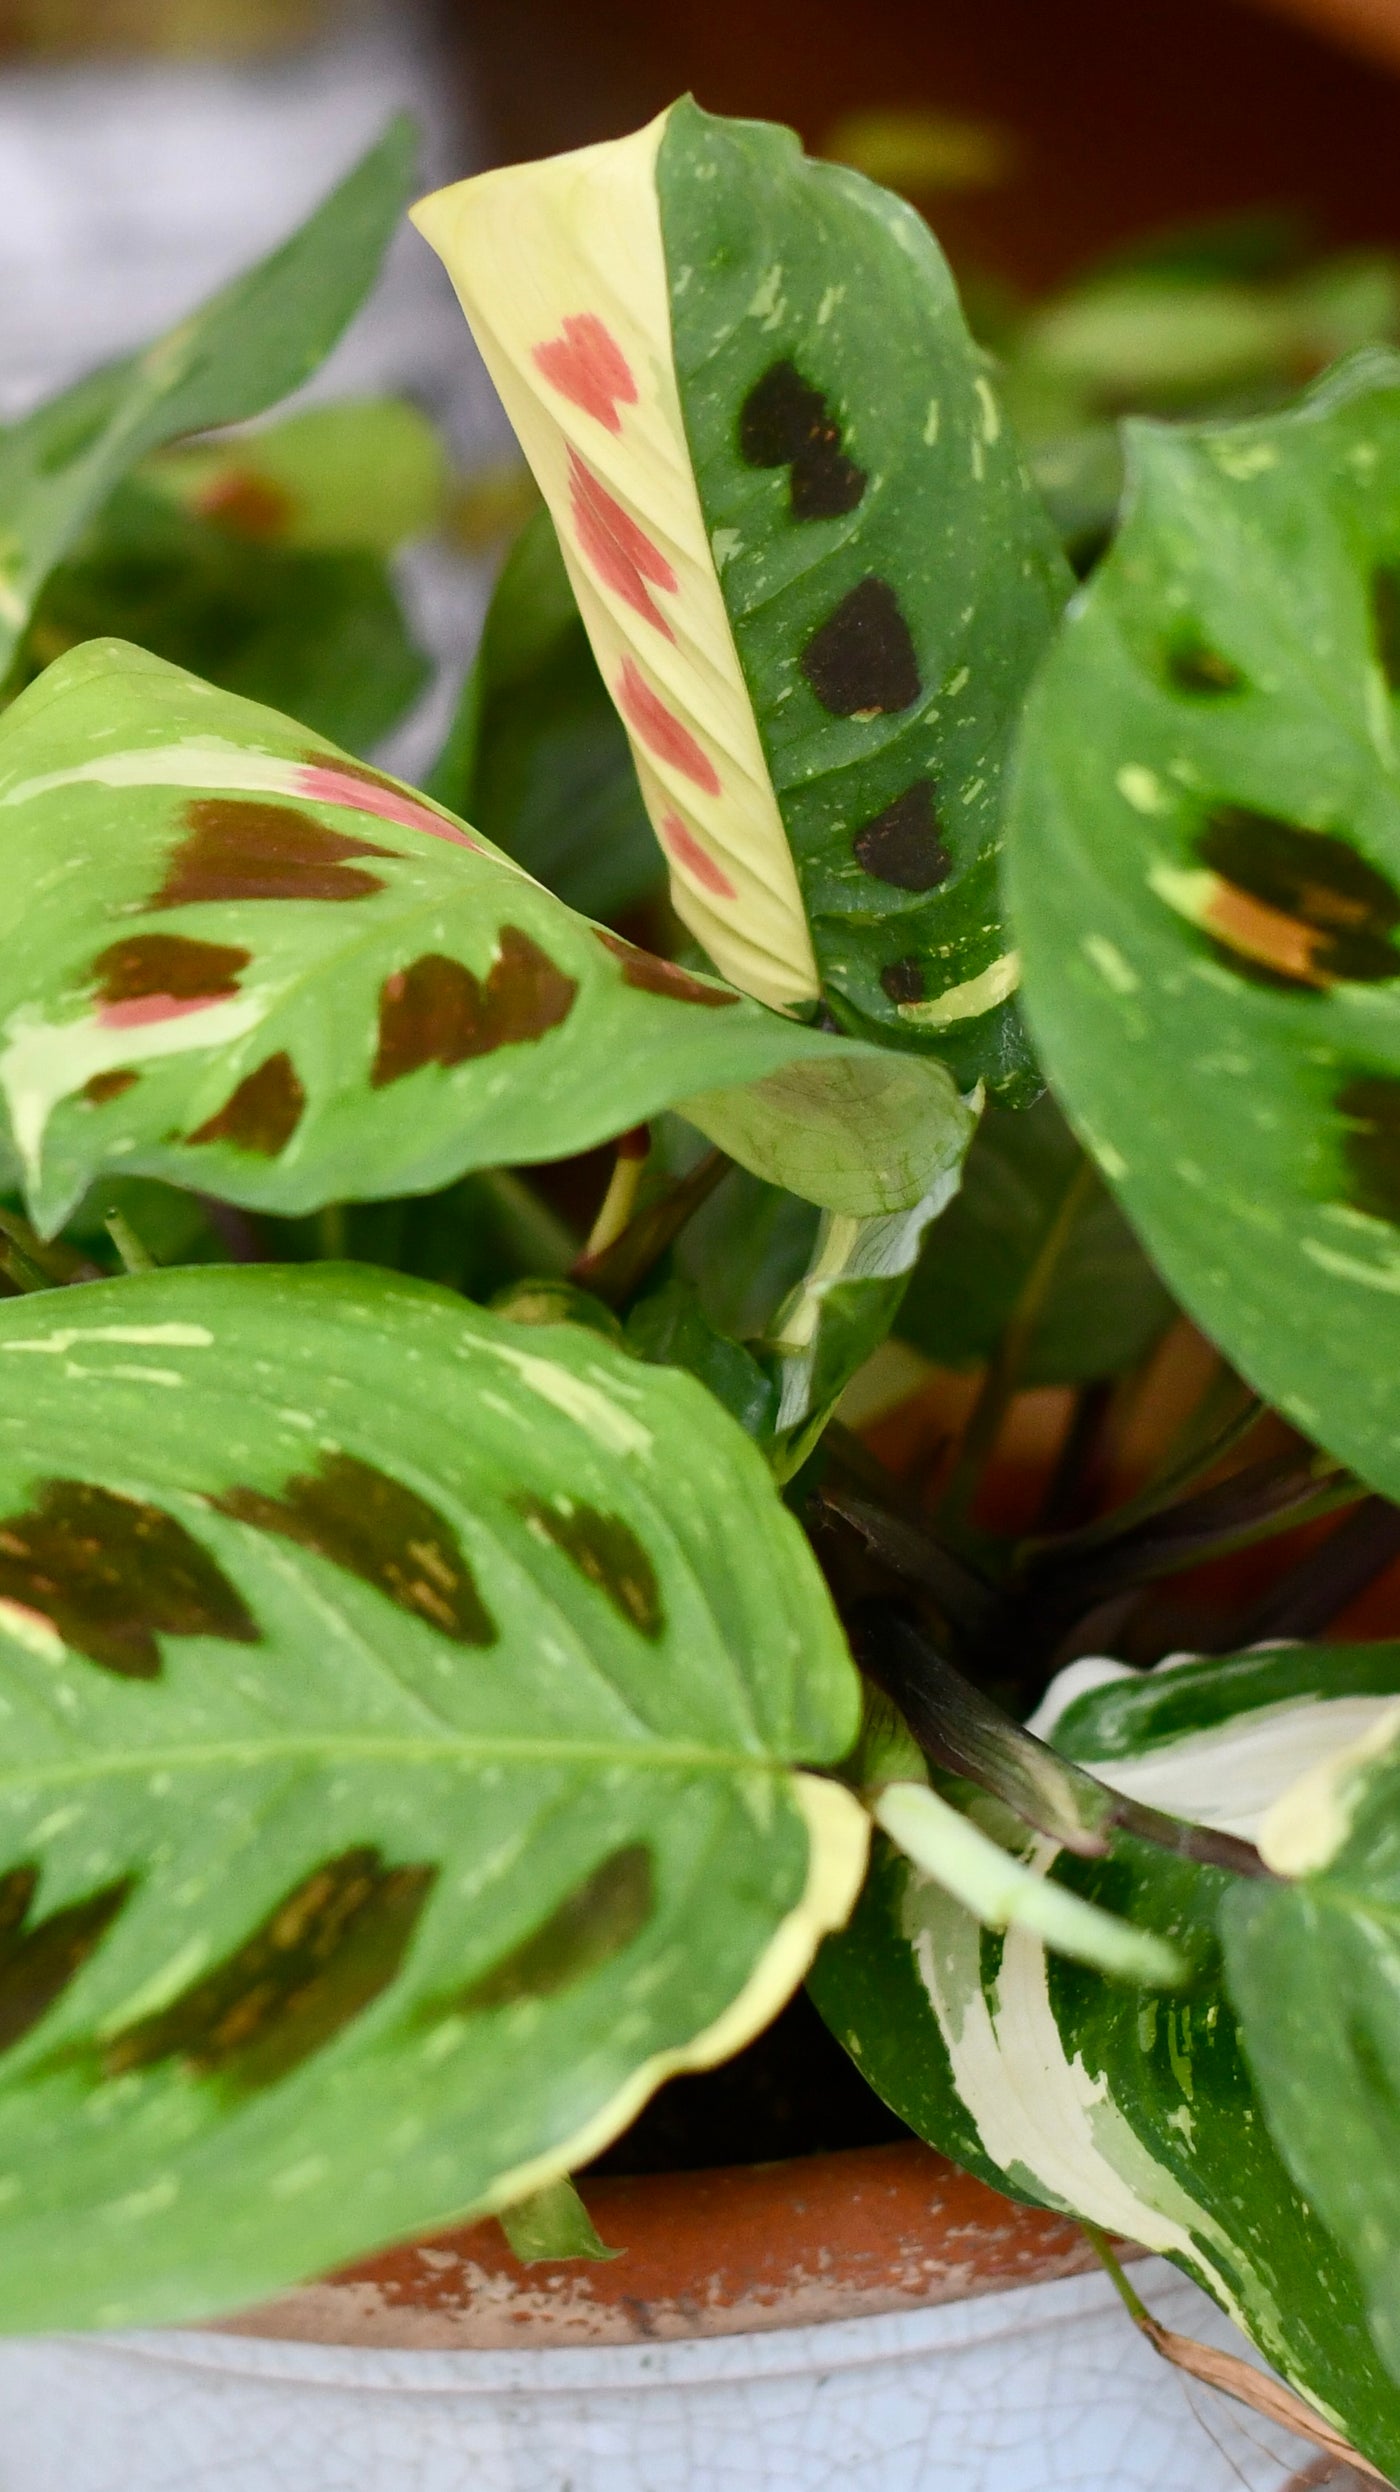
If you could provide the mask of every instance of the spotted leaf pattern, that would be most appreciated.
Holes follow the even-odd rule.
[[[442,255],[549,506],[603,675],[624,721],[678,911],[731,980],[772,1004],[801,1007],[820,997],[843,1026],[944,1055],[966,1076],[1013,1082],[1024,1061],[1013,1006],[1018,969],[1002,923],[996,882],[1007,744],[1029,675],[1052,631],[1068,581],[933,239],[913,211],[848,170],[806,161],[787,130],[714,118],[684,100],[631,138],[470,179],[421,203],[415,220]]]
[[[0,1090],[36,1220],[52,1229],[103,1170],[153,1174],[248,1205],[296,1213],[333,1200],[422,1192],[479,1165],[547,1160],[584,1148],[677,1104],[748,1164],[857,1217],[901,1207],[960,1162],[971,1120],[943,1066],[892,1066],[884,1051],[777,1016],[725,984],[656,958],[579,916],[448,811],[278,716],[121,643],[89,643],[56,664],[0,720],[0,822],[10,879],[10,938],[0,962]]]
[[[854,1741],[858,1684],[820,1575],[759,1454],[704,1388],[570,1325],[511,1325],[434,1288],[351,1267],[169,1272],[0,1306],[0,2282],[0,2327],[21,2330],[185,2319],[234,2307],[393,2237],[533,2193],[603,2146],[668,2073],[724,2057],[768,2021],[852,1902],[864,1868],[866,1818],[844,1788],[821,1775]]]
[[[1400,778],[1396,666],[1386,618],[1400,554],[1400,357],[1375,349],[1339,367],[1290,412],[1234,427],[1130,427],[1132,477],[1125,528],[1049,662],[1029,706],[1012,817],[1009,896],[1026,963],[1028,1012],[1053,1083],[1172,1290],[1268,1400],[1391,1496],[1400,1484]]]
[[[1107,1859],[1082,1859],[1027,1834],[1027,1857],[1044,1875],[1181,1947],[1191,1967],[1182,1986],[1153,1996],[1055,1956],[1027,1929],[991,1938],[960,1905],[882,1842],[852,1924],[824,1947],[813,1978],[817,2003],[866,2076],[918,2133],[1008,2194],[1066,2211],[1164,2254],[1205,2285],[1286,2378],[1391,2480],[1400,2460],[1400,2391],[1394,2320],[1394,2097],[1373,2082],[1377,2067],[1397,2064],[1386,1982],[1371,1981],[1370,2031],[1356,2036],[1367,1918],[1338,1891],[1325,1955],[1315,1922],[1329,1902],[1324,1879],[1294,1889],[1200,1865],[1124,1836]],[[1400,1645],[1275,1649],[1140,1673],[1092,1659],[1064,1671],[1031,1726],[1114,1788],[1146,1804],[1267,1846],[1269,1822],[1326,1771],[1396,1729]]]

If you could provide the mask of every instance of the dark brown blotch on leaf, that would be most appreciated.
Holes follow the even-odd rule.
[[[869,875],[893,887],[922,893],[940,885],[952,870],[952,858],[941,840],[935,808],[935,789],[930,779],[919,779],[855,833],[853,848],[857,861]]]
[[[360,1845],[318,1866],[290,1890],[238,1948],[164,2008],[116,2033],[104,2048],[104,2073],[111,2077],[177,2060],[199,2076],[219,2078],[232,2090],[248,2093],[283,2079],[333,2040],[389,1987],[399,1974],[437,1874],[436,1864],[386,1865],[378,1849]]]
[[[926,979],[924,965],[917,956],[909,955],[888,964],[880,971],[880,983],[887,997],[898,1006],[922,1001],[926,994]]]
[[[109,1103],[122,1096],[137,1083],[140,1075],[132,1068],[117,1068],[93,1075],[84,1086],[81,1095],[88,1104],[98,1106]]]
[[[1373,576],[1371,592],[1372,613],[1377,655],[1382,671],[1391,690],[1400,693],[1400,567],[1391,565],[1379,567]]]
[[[530,1526],[547,1539],[589,1583],[603,1593],[621,1617],[647,1638],[655,1641],[663,1632],[665,1620],[657,1574],[645,1549],[628,1524],[587,1504],[570,1502],[566,1508],[530,1496],[520,1499],[518,1508]]]
[[[325,1456],[315,1471],[290,1478],[279,1495],[242,1485],[228,1490],[214,1501],[220,1511],[261,1530],[290,1540],[372,1585],[402,1610],[463,1645],[490,1646],[499,1632],[478,1594],[470,1568],[451,1525],[429,1502],[397,1479],[354,1456],[342,1453]]]
[[[66,1643],[103,1669],[133,1679],[154,1679],[161,1671],[158,1635],[207,1636],[245,1644],[260,1641],[260,1631],[239,1594],[212,1557],[176,1518],[163,1509],[81,1480],[57,1479],[44,1483],[30,1508],[0,1519],[0,1595],[47,1618]]]
[[[1245,688],[1245,677],[1219,650],[1199,636],[1189,635],[1177,639],[1167,651],[1166,670],[1169,680],[1176,689],[1195,697],[1216,698],[1233,694]]]
[[[822,393],[806,382],[789,359],[784,359],[771,366],[746,397],[740,414],[739,447],[746,464],[759,468],[790,467],[790,511],[800,522],[846,515],[860,504],[868,480],[865,472],[843,453],[841,428]]]
[[[1348,1182],[1347,1199],[1352,1208],[1400,1228],[1400,1078],[1363,1074],[1350,1079],[1337,1094],[1335,1105],[1346,1126],[1343,1153]]]
[[[195,799],[184,809],[188,835],[172,853],[163,884],[148,905],[155,910],[211,901],[296,900],[351,901],[384,889],[383,879],[348,859],[393,857],[394,851],[332,829],[292,804],[218,797]]]
[[[696,977],[678,965],[639,948],[603,929],[592,929],[598,941],[621,965],[624,982],[639,990],[671,999],[707,1007],[719,1007],[737,1004],[741,999],[736,991]]]
[[[822,706],[833,716],[870,717],[906,709],[919,699],[922,687],[913,639],[892,587],[873,575],[850,591],[808,641],[800,659],[802,672]]]
[[[484,981],[455,958],[429,953],[386,979],[380,994],[378,1048],[371,1074],[372,1087],[384,1087],[433,1062],[447,1068],[515,1043],[536,1039],[561,1025],[571,1011],[578,987],[528,934],[508,925],[501,928],[498,953]]]
[[[1270,984],[1315,991],[1339,980],[1374,982],[1400,976],[1400,955],[1391,936],[1400,918],[1400,898],[1388,878],[1364,860],[1346,839],[1228,804],[1211,812],[1198,840],[1198,854],[1223,884],[1207,911],[1206,926],[1233,967]]]
[[[128,936],[109,947],[94,960],[92,974],[99,1003],[113,1005],[160,995],[184,1001],[236,993],[239,973],[251,963],[251,953],[239,947],[209,943],[181,935],[152,933]]]
[[[41,1875],[36,1864],[23,1864],[0,1877],[0,2052],[8,2051],[27,2038],[58,2001],[94,1953],[133,1890],[133,1880],[121,1879],[34,1922],[29,1920]]]
[[[281,1050],[243,1079],[220,1109],[187,1138],[192,1145],[226,1142],[263,1157],[278,1157],[295,1132],[306,1106],[305,1093],[288,1053]]]
[[[613,1852],[524,1942],[456,1996],[440,2003],[439,2012],[472,2014],[507,2007],[521,2001],[553,1996],[607,1964],[637,1937],[655,1910],[655,1879],[651,1852],[647,1845],[634,1842]]]

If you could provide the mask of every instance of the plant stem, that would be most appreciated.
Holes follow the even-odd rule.
[[[865,1601],[845,1623],[861,1670],[894,1702],[917,1743],[934,1764],[974,1782],[1004,1803],[1018,1818],[1083,1857],[1103,1856],[1115,1834],[1129,1834],[1179,1857],[1246,1877],[1266,1880],[1272,1875],[1255,1846],[1236,1836],[1157,1809],[1116,1792],[1085,1767],[1061,1755],[1007,1715],[952,1667],[916,1622],[893,1601]]]
[[[154,1258],[121,1212],[113,1208],[105,1214],[103,1223],[115,1246],[125,1271],[129,1275],[149,1272],[157,1268]]]
[[[620,1306],[630,1297],[702,1203],[712,1194],[733,1165],[727,1154],[714,1149],[633,1216],[610,1245],[594,1258],[586,1251],[574,1264],[568,1277],[612,1307]]]
[[[1078,1388],[1070,1425],[1060,1449],[1037,1518],[1037,1537],[1060,1535],[1074,1527],[1085,1514],[1093,1511],[1094,1495],[1102,1468],[1106,1437],[1115,1400],[1115,1386],[1110,1379],[1099,1379]]]
[[[607,1190],[579,1262],[595,1261],[618,1241],[635,1214],[640,1186],[650,1147],[650,1130],[644,1123],[623,1134],[617,1141],[615,1163]]]
[[[21,1216],[0,1209],[0,1270],[22,1294],[103,1278],[101,1267],[60,1240],[43,1240]]]
[[[856,1536],[863,1550],[898,1583],[918,1585],[960,1637],[975,1638],[996,1612],[998,1594],[964,1560],[930,1533],[924,1518],[901,1511],[871,1492],[858,1473],[849,1478],[824,1479],[816,1498],[818,1522],[835,1518]],[[826,1439],[828,1454],[842,1470],[844,1449],[833,1430]]]
[[[1227,1623],[1228,1640],[1220,1649],[1238,1651],[1267,1638],[1315,1636],[1325,1629],[1343,1608],[1400,1556],[1400,1509],[1383,1498],[1365,1498],[1319,1545],[1312,1548],[1240,1616]]]
[[[1158,2354],[1192,2377],[1313,2443],[1333,2459],[1385,2488],[1388,2481],[1307,2402],[1273,2376],[1259,2370],[1238,2355],[1224,2353],[1166,2327],[1150,2313],[1129,2280],[1110,2242],[1098,2227],[1082,2219],[1080,2227],[1110,2279],[1130,2318]]]
[[[1030,1352],[1054,1275],[1084,1204],[1097,1182],[1097,1173],[1086,1155],[1082,1155],[1032,1264],[990,1363],[965,1429],[959,1453],[938,1508],[940,1515],[953,1522],[964,1520],[971,1507]]]
[[[1067,1627],[1078,1614],[1115,1593],[1188,1571],[1209,1559],[1227,1555],[1360,1500],[1364,1493],[1359,1482],[1324,1456],[1301,1461],[1294,1452],[1259,1462],[1160,1513],[1150,1513],[1089,1545],[1048,1543],[1033,1549],[1020,1569],[1021,1598],[1035,1597],[1039,1612]]]
[[[1056,1557],[1111,1546],[1131,1533],[1140,1523],[1174,1505],[1183,1490],[1208,1473],[1246,1438],[1263,1414],[1265,1405],[1253,1394],[1212,1438],[1183,1458],[1177,1467],[1106,1515],[1076,1529],[1047,1538],[1040,1536],[1021,1543],[1016,1562],[1033,1562],[1042,1548],[1053,1548]]]
[[[333,1204],[324,1207],[317,1215],[317,1242],[319,1259],[331,1261],[345,1261],[348,1251],[348,1228],[345,1204]]]

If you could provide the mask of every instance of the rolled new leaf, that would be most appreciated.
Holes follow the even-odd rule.
[[[737,1155],[842,1212],[875,1214],[915,1200],[961,1157],[972,1122],[948,1072],[780,1018],[712,978],[693,976],[578,916],[455,816],[286,719],[120,643],[90,642],[57,663],[0,719],[0,825],[7,860],[10,938],[0,958],[0,1086],[35,1220],[52,1230],[101,1172],[147,1173],[256,1207],[298,1213],[329,1201],[422,1192],[471,1168],[565,1156],[689,1100]],[[728,1089],[754,1083],[740,1109]]]
[[[994,1944],[946,1887],[882,1846],[851,1927],[823,1949],[812,1979],[818,2006],[872,2084],[918,2133],[1005,2192],[1069,2212],[1166,2255],[1204,2285],[1288,2380],[1392,2479],[1400,2462],[1400,2389],[1395,2382],[1393,2120],[1395,2054],[1388,1859],[1393,1852],[1393,1764],[1390,1786],[1375,1785],[1368,1840],[1296,1887],[1236,1877],[1120,1834],[1108,1859],[1075,1858],[1046,1840],[1035,1856],[1047,1883],[1170,1941],[1192,1961],[1186,1984],[1152,1999],[1055,1955],[1024,1925]],[[1140,1674],[1108,1662],[1079,1662],[1064,1673],[1031,1726],[1114,1790],[1232,1836],[1263,1841],[1271,1805],[1310,1766],[1395,1721],[1400,1645],[1272,1650]]]
[[[457,2212],[513,2207],[598,2152],[667,2075],[738,2049],[781,2005],[859,1888],[867,1819],[848,1791],[818,1773],[849,1749],[858,1721],[858,1682],[816,1565],[756,1451],[703,1388],[572,1326],[514,1326],[423,1284],[327,1267],[166,1273],[28,1298],[0,1308],[0,1692],[6,1728],[0,1795],[0,2329],[139,2324],[222,2311]]]
[[[1018,975],[996,898],[1002,776],[1011,724],[1064,597],[1066,576],[934,242],[913,211],[844,168],[807,162],[785,129],[712,118],[685,100],[630,138],[466,181],[421,203],[414,217],[444,259],[551,511],[601,669],[625,722],[678,910],[728,978],[771,1004],[801,1010],[822,999],[845,1026],[945,1052],[966,1076],[1005,1079],[1021,1061],[1011,997]]]

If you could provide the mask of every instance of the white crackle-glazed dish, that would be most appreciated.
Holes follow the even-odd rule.
[[[1342,2483],[1312,2451],[1164,2365],[1136,2333],[1072,2227],[999,2199],[919,2147],[889,2146],[747,2171],[599,2182],[587,2192],[595,2221],[629,2253],[606,2267],[517,2268],[493,2227],[478,2227],[403,2248],[218,2328],[0,2343],[0,2492],[466,2492],[920,2492],[1274,2492]],[[1147,2300],[1171,2326],[1243,2352],[1243,2342],[1198,2289],[1155,2259],[1135,2270]]]

